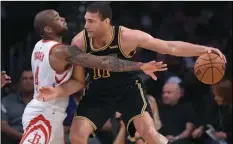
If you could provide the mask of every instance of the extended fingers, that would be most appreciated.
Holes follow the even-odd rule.
[[[157,68],[156,71],[165,71],[169,68]]]
[[[157,80],[157,76],[152,72],[146,74],[149,75],[152,79]]]
[[[213,48],[211,49],[209,49],[208,52],[209,53],[213,52],[214,53],[220,56],[220,58],[224,60],[225,64],[227,62],[226,59],[226,58],[219,49]]]

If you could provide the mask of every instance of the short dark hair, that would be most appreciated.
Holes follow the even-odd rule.
[[[101,20],[105,20],[107,18],[111,19],[109,20],[112,21],[112,10],[108,3],[106,2],[95,2],[91,3],[87,8],[86,11],[92,13],[99,13]]]
[[[35,32],[42,36],[43,34],[44,36],[44,28],[46,25],[49,18],[49,14],[50,16],[53,11],[52,9],[46,9],[48,10],[39,11],[41,12],[37,13],[34,19],[34,29],[37,31]]]
[[[30,65],[28,64],[25,65],[25,67],[24,65],[20,71],[20,75],[21,77],[23,73],[27,71],[32,71],[32,69]]]
[[[23,67],[19,69],[18,73],[13,77],[13,81],[16,83],[20,82],[20,80],[22,76],[23,73],[25,72],[32,71],[31,65],[30,64],[26,62],[26,63]]]

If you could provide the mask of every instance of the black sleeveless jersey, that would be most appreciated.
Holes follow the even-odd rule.
[[[121,31],[121,27],[119,26],[114,26],[113,29],[112,38],[110,42],[108,44],[101,48],[95,49],[92,45],[92,41],[91,37],[89,40],[86,29],[85,31],[85,35],[86,49],[85,48],[86,53],[88,53],[99,56],[113,56],[118,58],[121,59],[133,61],[132,58],[133,54],[134,56],[135,50],[132,54],[128,55],[124,54],[124,53],[121,48],[120,41]],[[105,70],[97,69],[93,69],[87,68],[87,72],[89,73],[91,83],[94,84],[96,84],[100,86],[116,84],[126,84],[136,78],[138,74],[139,73],[134,71],[132,72],[110,72]]]

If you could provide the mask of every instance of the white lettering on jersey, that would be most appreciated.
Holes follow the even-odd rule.
[[[73,68],[73,66],[71,66],[62,73],[56,73],[52,68],[49,61],[49,56],[52,49],[58,45],[60,45],[61,44],[55,41],[50,41],[40,40],[35,46],[33,51],[31,59],[32,71],[34,75],[34,83],[35,87],[34,92],[34,97],[35,99],[38,94],[37,88],[44,86],[57,86],[69,80],[72,74]],[[68,96],[64,96],[66,97],[57,98],[53,100],[47,102],[47,103],[58,106],[58,107],[63,109],[65,110],[68,104],[68,100],[69,98]]]

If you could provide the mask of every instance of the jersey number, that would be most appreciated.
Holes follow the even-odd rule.
[[[38,80],[39,70],[39,66],[37,66],[35,74],[35,80],[36,90],[38,90],[39,81]]]
[[[93,79],[97,80],[96,79],[102,78],[106,78],[110,77],[110,72],[106,70],[95,69],[94,67],[93,72],[94,72],[93,76],[94,74]]]

